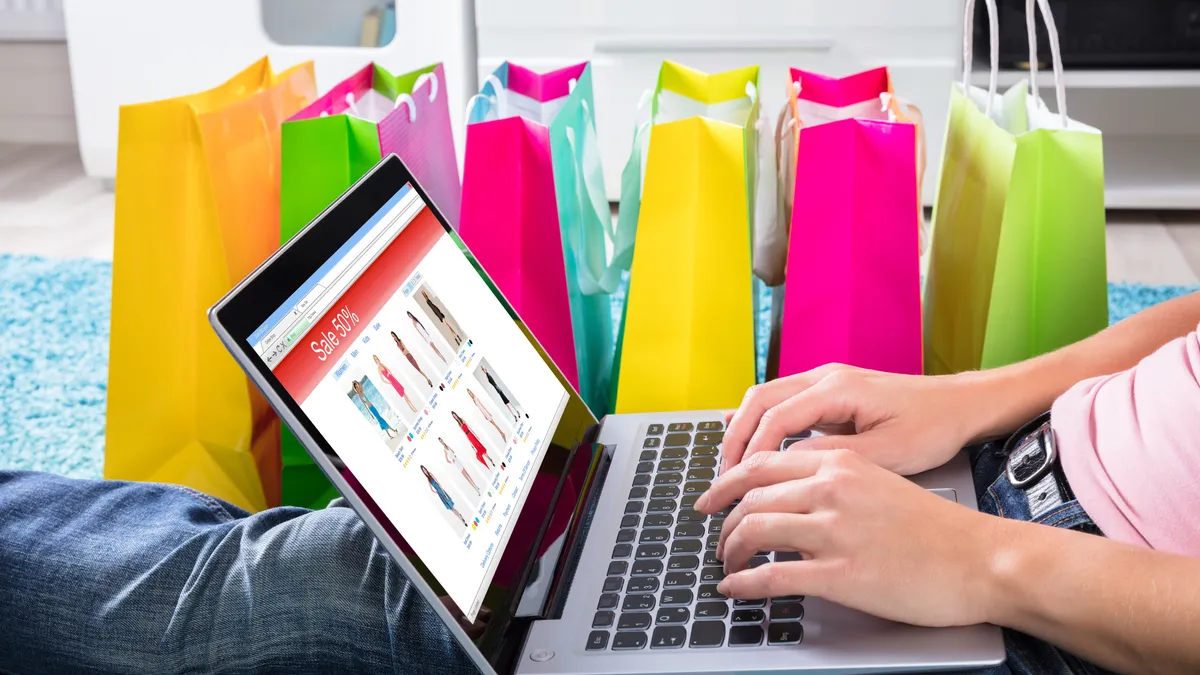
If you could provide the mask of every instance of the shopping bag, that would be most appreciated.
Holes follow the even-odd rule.
[[[933,216],[933,241],[925,292],[925,365],[927,373],[938,374],[994,367],[1026,359],[1078,341],[1107,326],[1103,145],[1100,131],[1068,118],[1055,24],[1044,0],[1038,0],[1051,39],[1058,113],[1052,113],[1025,81],[997,96],[998,53],[992,47],[990,87],[986,91],[969,86],[971,34],[968,30],[965,42],[966,69],[963,82],[953,84],[939,188]],[[994,46],[997,31],[994,0],[987,0]],[[1034,21],[1033,0],[1029,0],[1027,21]],[[967,16],[972,16],[974,1],[967,1]]]
[[[710,76],[668,61],[662,65],[652,98],[648,145],[644,158],[637,138],[626,173],[631,184],[635,170],[644,176],[639,190],[623,190],[622,214],[637,209],[636,235],[629,288],[618,349],[615,409],[620,413],[735,407],[755,380],[755,354],[752,288],[752,234],[760,174],[756,123],[759,118],[757,65]],[[763,180],[776,180],[772,169]]]
[[[377,64],[369,64],[289,119],[283,126],[281,237],[285,241],[306,225],[387,154],[397,154],[452,226],[458,226],[461,188],[455,154],[442,64],[436,64],[400,75],[393,75]]]
[[[378,65],[370,63],[284,122],[282,130],[282,170],[279,238],[285,243],[388,154],[397,153],[449,222],[458,225],[461,189],[452,135],[443,68],[440,63],[400,75],[393,75]],[[289,429],[282,432],[283,503],[319,509],[339,495]]]
[[[479,261],[597,416],[608,413],[613,342],[611,296],[632,256],[632,232],[613,223],[606,196],[595,128],[591,66],[585,62],[542,75],[512,63],[504,63],[487,79],[479,94],[469,102],[461,235]]]
[[[839,79],[792,69],[788,111],[801,110],[782,126],[796,128],[796,165],[786,167],[793,176],[790,236],[778,375],[782,377],[836,362],[882,371],[921,374],[920,230],[923,219],[919,199],[919,127],[900,111],[885,67]]]
[[[120,110],[105,468],[106,478],[183,484],[255,512],[280,503],[279,424],[270,407],[226,351],[206,320],[206,310],[278,247],[280,123],[315,99],[315,86],[311,62],[275,75],[264,58],[216,89],[174,99],[122,106]]]

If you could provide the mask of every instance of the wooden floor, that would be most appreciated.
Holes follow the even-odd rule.
[[[111,258],[114,196],[100,181],[85,177],[76,147],[0,144],[0,253],[22,253],[64,258]],[[1200,284],[1200,212],[1110,212],[1108,220],[1108,271],[1110,280],[1160,284]]]

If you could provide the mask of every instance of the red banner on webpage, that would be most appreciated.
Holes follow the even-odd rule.
[[[383,307],[395,294],[444,233],[443,227],[428,207],[424,207],[350,287],[313,326],[292,351],[286,355],[272,372],[297,402],[303,403],[326,374],[345,353]]]

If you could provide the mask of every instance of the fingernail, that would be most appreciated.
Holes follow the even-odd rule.
[[[728,584],[727,580],[722,580],[717,587],[718,592],[728,597],[728,593],[727,592],[728,588]]]

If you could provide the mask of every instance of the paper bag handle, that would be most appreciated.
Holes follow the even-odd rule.
[[[1068,120],[1063,66],[1057,29],[1055,21],[1047,0],[1036,0],[1036,9],[1041,11],[1044,23],[1046,24],[1052,58],[1052,65],[1057,104],[1063,129],[1067,128]],[[1027,29],[1030,52],[1030,82],[1032,98],[1036,101],[1040,101],[1037,82],[1038,62],[1038,48],[1037,44],[1035,0],[1026,0],[1026,15]]]
[[[985,0],[989,21],[990,72],[988,94],[985,110],[985,114],[990,116],[992,104],[998,88],[999,66],[999,30],[996,0]],[[966,0],[963,27],[963,48],[964,70],[962,82],[964,89],[968,89],[970,85],[970,78],[973,67],[973,44],[974,34],[973,27],[975,0]]]

